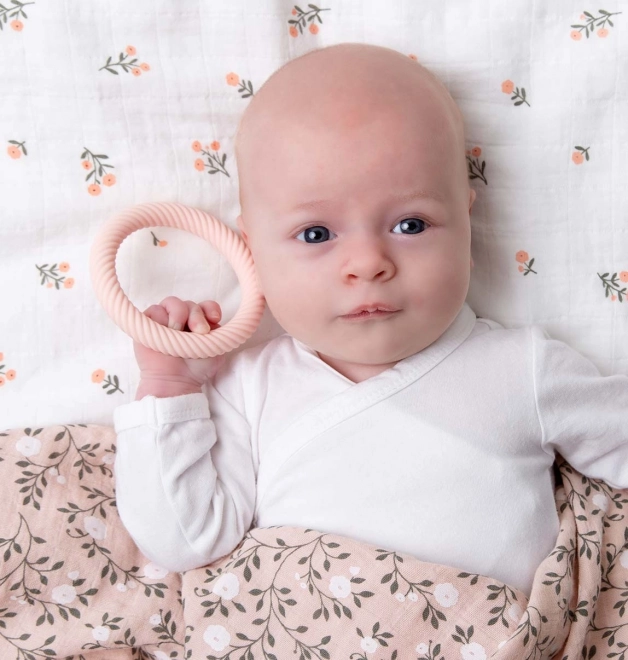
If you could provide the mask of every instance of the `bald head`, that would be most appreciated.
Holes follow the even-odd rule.
[[[236,157],[240,179],[242,202],[242,188],[246,183],[248,166],[271,147],[278,134],[289,129],[336,130],[347,131],[366,126],[379,114],[397,112],[400,116],[427,110],[439,118],[438,130],[449,133],[466,171],[464,160],[464,130],[461,112],[444,85],[431,72],[414,60],[392,49],[371,45],[346,43],[312,51],[291,61],[272,74],[252,99],[241,119],[236,138]]]

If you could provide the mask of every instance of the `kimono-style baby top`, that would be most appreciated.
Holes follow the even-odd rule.
[[[549,339],[540,328],[506,329],[491,320],[479,319],[466,303],[446,332],[430,346],[376,376],[355,384],[322,361],[313,350],[286,334],[231,357],[203,393],[169,398],[148,397],[116,408],[114,419],[119,441],[115,466],[117,503],[122,520],[142,552],[160,565],[179,572],[204,565],[232,551],[251,526],[290,525],[348,536],[382,548],[498,579],[529,594],[536,568],[552,549],[558,532],[552,465],[557,451],[577,470],[620,488],[628,488],[628,376],[603,377],[592,363],[562,342]]]

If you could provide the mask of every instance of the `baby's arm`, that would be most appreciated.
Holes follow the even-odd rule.
[[[255,497],[255,474],[250,442],[250,427],[238,408],[211,387],[213,408],[211,415],[207,398],[201,391],[202,381],[187,379],[187,372],[172,362],[173,370],[160,372],[145,354],[138,356],[145,390],[141,399],[116,409],[114,417],[118,440],[115,470],[117,506],[122,520],[141,551],[151,560],[171,570],[182,571],[205,565],[234,549],[249,529],[253,516]],[[221,440],[217,436],[213,416],[220,418]],[[227,374],[225,381],[234,380],[236,374]],[[150,369],[150,378],[143,377]]]
[[[543,433],[543,445],[547,452],[558,452],[576,469],[586,476],[603,480],[615,488],[628,488],[628,375],[602,376],[596,366],[579,353],[562,342],[546,338],[543,332],[533,327],[532,334],[534,379],[538,414]]]

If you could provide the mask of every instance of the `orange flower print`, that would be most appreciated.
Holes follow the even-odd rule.
[[[168,241],[164,240],[160,240],[158,239],[153,231],[151,231],[151,233],[153,240],[153,245],[156,246],[160,247],[164,247],[168,245]]]
[[[118,67],[126,73],[131,73],[137,77],[141,76],[142,71],[150,71],[150,65],[145,62],[138,64],[138,59],[134,57],[137,52],[134,46],[128,45],[125,50],[125,53],[120,52],[119,57],[117,62],[112,62],[112,56],[109,56],[105,65],[98,70],[101,71],[103,69],[115,75],[119,75],[119,72],[113,67]],[[127,60],[127,57],[132,57],[133,59]]]
[[[6,381],[10,381],[15,380],[16,376],[16,372],[13,368],[5,371],[6,365],[4,364],[0,364],[0,386],[4,385]],[[0,363],[4,361],[4,357],[3,353],[0,353]]]
[[[471,149],[466,151],[466,158],[468,167],[469,179],[471,180],[479,178],[487,185],[487,180],[485,174],[486,161],[482,160],[481,164],[479,158],[481,156],[482,152],[481,148],[476,146]]]
[[[627,296],[626,287],[620,288],[619,280],[624,283],[628,283],[628,271],[622,271],[618,274],[616,271],[609,279],[610,274],[609,272],[602,274],[596,273],[600,279],[605,290],[605,297],[614,301],[618,299],[620,303],[623,302],[623,298]]]
[[[514,87],[514,83],[509,80],[507,80],[502,83],[502,87],[501,88],[503,93],[509,94],[513,92]]]
[[[5,7],[1,1],[0,4],[0,31],[3,29],[9,18],[15,19],[9,22],[9,26],[13,31],[20,32],[24,29],[24,24],[19,18],[29,19],[23,9],[24,6],[35,4],[34,2],[22,2],[18,0],[11,0],[9,7]]]
[[[220,149],[220,142],[214,141],[209,145],[203,148],[198,141],[194,141],[192,145],[193,152],[202,153],[206,158],[207,162],[201,158],[197,158],[194,163],[194,168],[200,172],[204,171],[206,166],[209,174],[214,174],[219,172],[230,178],[229,174],[225,167],[226,154],[223,154],[221,158],[218,153],[211,153],[216,152]]]
[[[525,251],[521,250],[516,253],[515,258],[520,265],[518,266],[518,270],[525,276],[531,272],[537,274],[537,271],[532,269],[535,259],[533,258],[530,260],[529,254]]]
[[[588,162],[590,158],[588,152],[590,147],[585,148],[580,146],[575,146],[576,151],[573,152],[571,156],[572,161],[577,165],[583,164],[585,157]]]
[[[10,140],[8,141],[11,146],[8,147],[7,150],[8,155],[13,159],[19,159],[23,152],[26,157],[28,154],[25,145],[25,141],[21,142],[14,140]]]
[[[310,24],[309,29],[310,33],[316,35],[319,31],[319,27],[312,21],[317,20],[319,24],[322,24],[323,22],[320,16],[320,12],[325,11],[330,11],[330,8],[322,9],[312,4],[308,4],[310,11],[303,11],[300,7],[295,5],[291,11],[291,15],[296,17],[296,20],[292,19],[288,20],[288,24],[290,25],[289,32],[292,37],[298,37],[300,32],[301,36],[308,22]]]
[[[100,369],[93,371],[91,378],[92,382],[97,384],[102,382],[104,380],[105,376],[106,375],[104,370]]]
[[[587,39],[589,38],[589,35],[594,33],[601,38],[606,38],[610,33],[606,26],[615,27],[610,17],[624,13],[620,12],[611,13],[603,9],[598,9],[599,16],[595,16],[585,10],[580,16],[580,20],[585,22],[582,24],[575,24],[569,27],[574,28],[570,33],[571,40],[580,41],[582,37],[583,30]]]
[[[226,81],[229,86],[238,86],[238,91],[242,99],[247,98],[253,95],[254,93],[251,81],[244,80],[240,81],[238,74],[234,73],[229,73],[226,77]]]
[[[530,105],[526,99],[526,95],[525,88],[521,88],[515,87],[514,83],[510,80],[507,80],[502,83],[501,88],[502,92],[507,94],[511,94],[514,89],[514,94],[511,98],[511,100],[515,100],[514,106],[518,106],[524,103],[530,107]]]
[[[116,178],[114,174],[104,172],[108,168],[113,169],[115,166],[101,161],[108,160],[109,156],[102,154],[95,154],[85,147],[81,157],[81,166],[86,170],[90,170],[85,179],[86,183],[93,179],[93,181],[88,187],[88,193],[92,196],[98,196],[102,193],[101,183],[109,188],[116,183]]]
[[[115,375],[111,376],[107,375],[105,371],[101,369],[97,369],[92,373],[91,378],[92,382],[98,384],[102,384],[102,389],[107,390],[108,395],[114,394],[116,392],[124,393],[119,386],[119,378]]]
[[[66,278],[58,273],[67,273],[71,267],[68,262],[62,262],[57,265],[56,263],[51,266],[47,264],[40,266],[36,264],[36,268],[40,276],[41,276],[40,285],[49,288],[55,288],[59,290],[62,284],[64,288],[69,289],[73,287],[75,283],[74,278]]]

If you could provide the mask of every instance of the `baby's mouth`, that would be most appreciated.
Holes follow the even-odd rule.
[[[399,312],[400,310],[390,306],[382,304],[377,304],[373,305],[362,306],[353,310],[349,313],[341,316],[344,318],[350,320],[357,320],[368,319],[385,318],[389,317]]]

